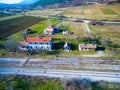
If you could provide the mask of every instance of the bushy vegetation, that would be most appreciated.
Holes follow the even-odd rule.
[[[64,89],[61,84],[60,80],[58,79],[43,77],[35,77],[21,76],[3,76],[5,77],[1,78],[0,83],[0,90],[4,90],[8,89],[6,90],[12,90],[10,89],[15,90],[64,90]]]
[[[0,78],[0,90],[12,90],[10,89],[15,90],[118,90],[120,89],[119,84],[120,86],[120,83],[114,83],[103,81],[95,81],[93,82],[89,79],[87,79],[83,78],[85,79],[78,78],[70,79],[64,78],[60,80],[59,78],[53,78],[43,77],[39,77],[35,76],[37,77],[25,76],[14,76],[16,75],[12,76],[8,75],[6,77],[6,75],[4,76],[0,76],[1,80]]]

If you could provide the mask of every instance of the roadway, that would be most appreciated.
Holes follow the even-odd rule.
[[[0,74],[2,75],[6,74],[4,75],[19,75],[34,76],[42,76],[56,78],[86,78],[92,81],[103,80],[110,82],[119,82],[120,84],[120,73],[118,72],[103,72],[89,71],[85,71],[69,70],[57,70],[53,69],[55,70],[51,69],[40,69],[36,68],[38,69],[34,68],[4,68],[0,67]]]

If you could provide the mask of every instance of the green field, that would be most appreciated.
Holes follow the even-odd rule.
[[[99,4],[101,5],[94,5],[90,6],[92,5],[85,6],[81,6],[69,8],[60,14],[63,15],[64,15],[68,17],[77,18],[90,19],[105,20],[106,19],[111,20],[115,20],[113,19],[118,20],[120,20],[120,9],[119,5],[105,5]]]
[[[46,20],[42,22],[40,22],[36,24],[29,27],[27,28],[33,29],[31,30],[38,32],[35,34],[39,35],[43,34],[44,29],[50,24],[53,25],[55,25],[61,22],[61,20],[53,19],[50,19]]]
[[[114,11],[108,8],[103,8],[101,9],[103,13],[103,14],[108,15],[116,14]]]
[[[24,17],[20,17],[12,19],[1,21],[0,22],[0,39],[7,37],[21,30],[23,30],[30,26],[39,22],[45,20],[45,19],[35,17],[27,16],[22,16]]]

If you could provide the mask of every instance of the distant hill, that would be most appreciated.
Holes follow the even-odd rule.
[[[41,6],[46,5],[58,3],[62,3],[71,1],[73,0],[41,0],[37,1],[34,5],[37,5],[35,6],[39,5],[43,5]]]
[[[18,4],[32,4],[40,0],[23,0],[23,1]]]
[[[79,6],[79,3],[90,2],[95,2],[93,1],[97,2],[110,3],[114,2],[115,4],[116,2],[119,3],[120,1],[120,0],[39,0],[33,4],[35,5],[33,6],[37,6],[41,5],[42,6],[48,5],[52,4],[50,5],[58,3],[63,3],[64,5],[64,3],[73,5],[73,7],[75,3],[77,5],[78,4]],[[70,2],[70,3],[69,4],[69,2]]]

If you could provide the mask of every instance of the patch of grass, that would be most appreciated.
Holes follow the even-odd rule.
[[[81,7],[84,9],[90,9],[91,7],[87,5]]]
[[[117,13],[112,10],[113,9],[107,8],[103,8],[101,9],[102,11],[105,15],[110,15],[115,14]]]
[[[107,53],[114,56],[116,58],[120,58],[120,54],[119,56],[120,50],[120,38],[119,40],[120,36],[120,30],[119,32],[120,28],[119,25],[110,25],[98,26],[94,26],[90,25],[91,30],[94,35],[96,35],[100,37],[100,41],[103,42],[100,44],[103,44],[104,42],[105,45],[102,46],[106,48],[105,52],[106,50],[106,54]],[[109,44],[106,44],[107,42]]]

